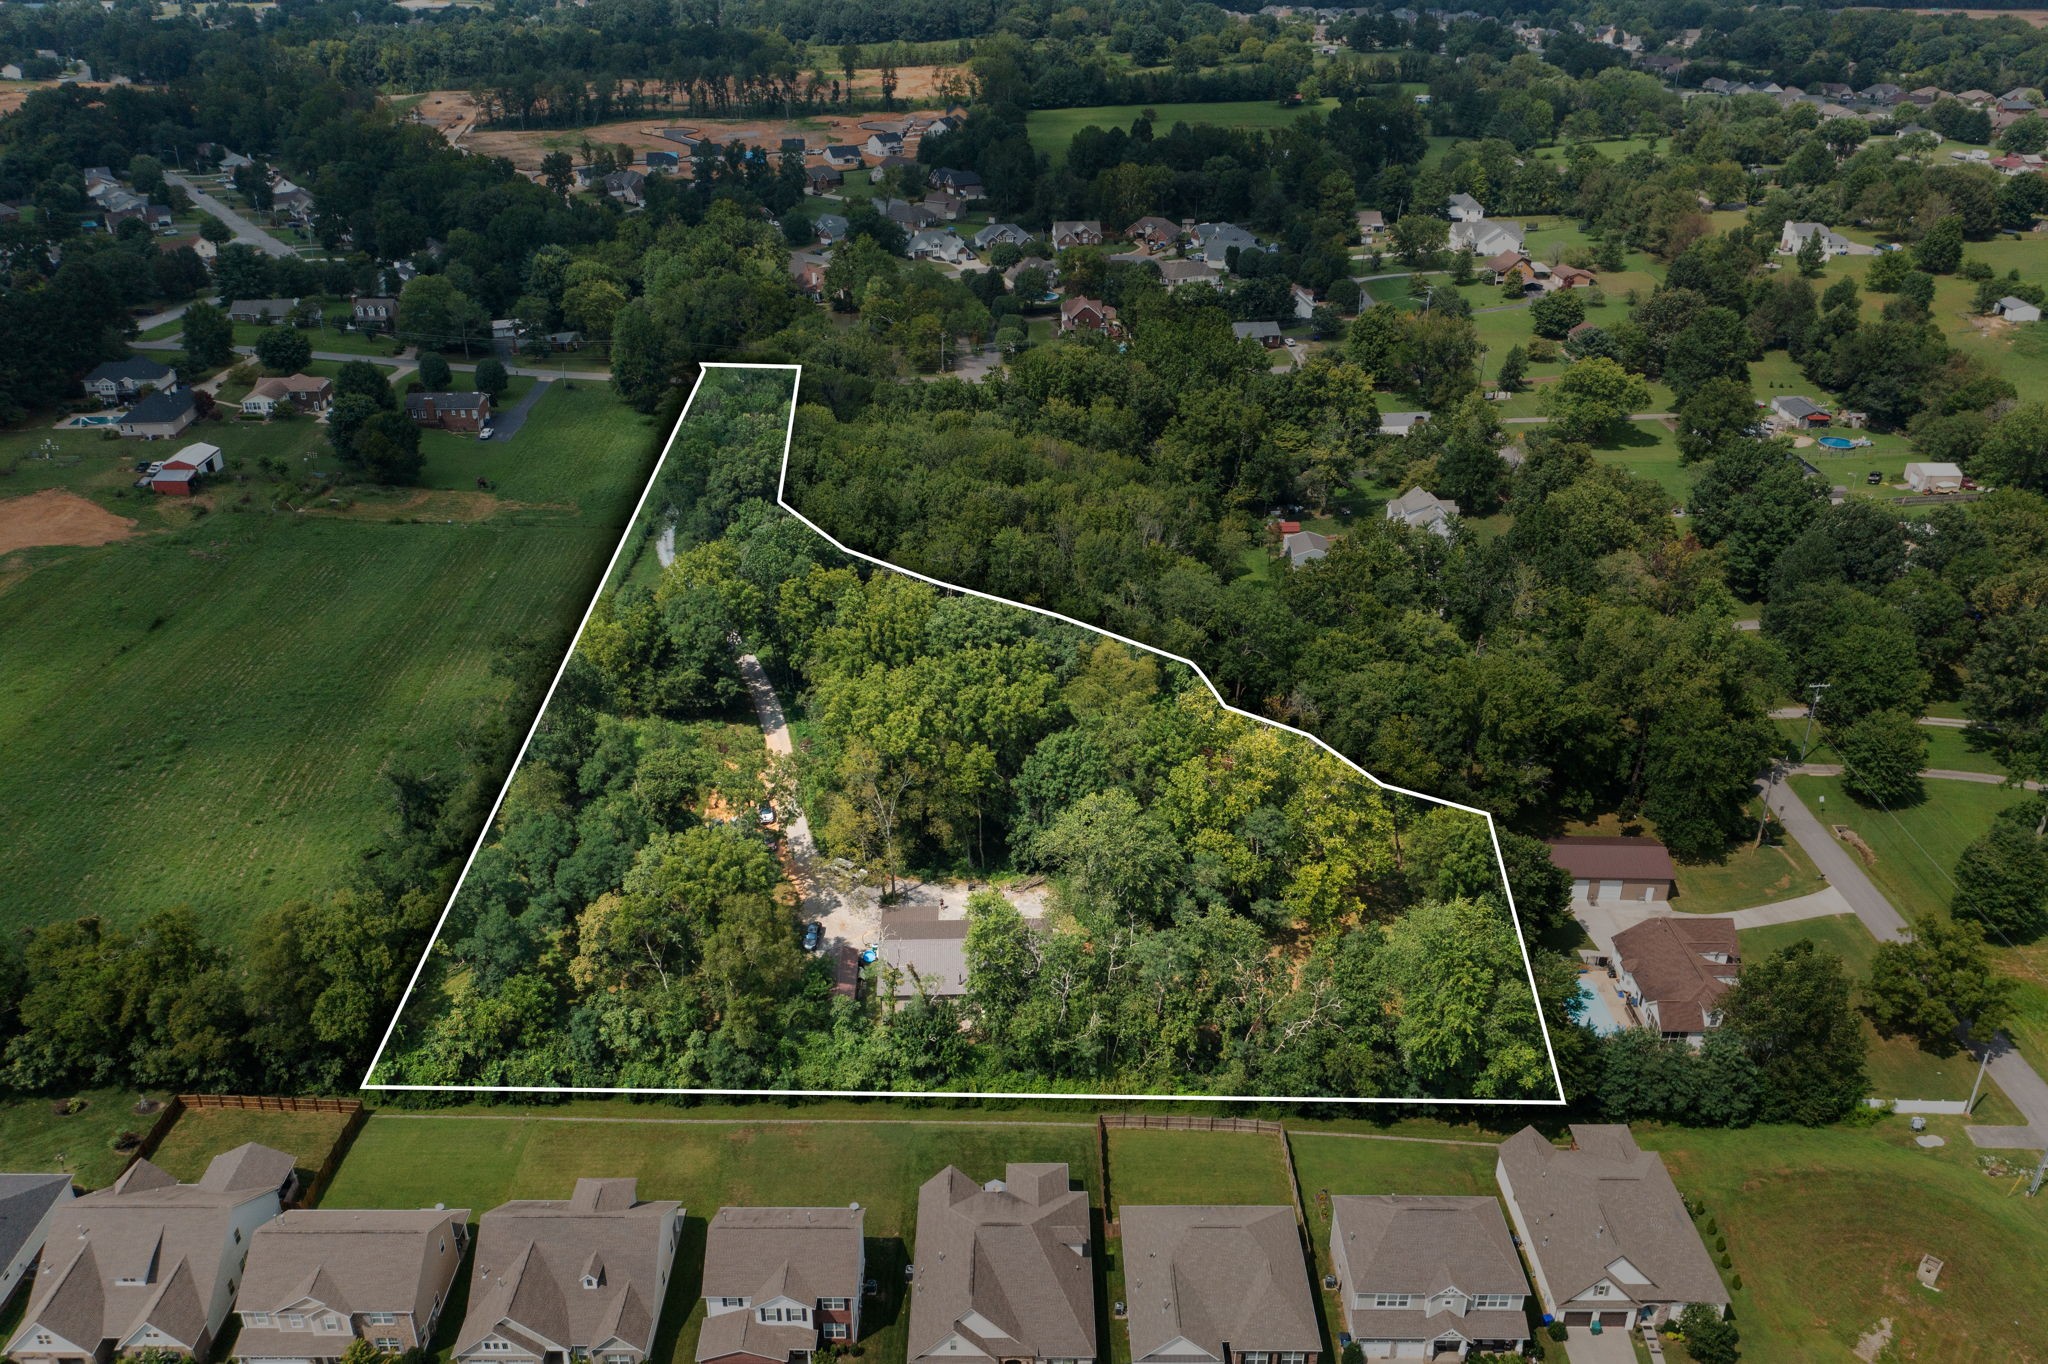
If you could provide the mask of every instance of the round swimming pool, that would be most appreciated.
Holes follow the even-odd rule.
[[[1826,448],[1838,450],[1847,450],[1856,448],[1856,444],[1853,440],[1837,436],[1822,436],[1817,438],[1818,443]]]

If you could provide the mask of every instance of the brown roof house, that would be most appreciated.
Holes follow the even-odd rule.
[[[1316,1364],[1321,1346],[1317,1317],[1293,1209],[1286,1206],[1127,1206],[1121,1211],[1129,1327],[1133,1364]]]
[[[701,1285],[707,1311],[694,1358],[702,1364],[804,1364],[820,1346],[857,1340],[864,1277],[864,1211],[857,1204],[846,1207],[726,1207],[709,1224]]]
[[[1669,901],[1675,885],[1675,866],[1664,846],[1656,840],[1636,837],[1581,837],[1550,840],[1549,845],[1552,861],[1573,876],[1573,899],[1584,902],[1610,902],[1653,903]]]
[[[75,1196],[70,1175],[62,1174],[26,1173],[0,1173],[0,1306],[4,1306],[21,1283],[43,1247],[59,1213]]]
[[[1665,1167],[1656,1155],[1639,1149],[1626,1125],[1572,1125],[1570,1150],[1556,1148],[1531,1126],[1501,1144],[1495,1172],[1501,1193],[1527,1256],[1543,1309],[1567,1325],[1620,1327],[1673,1320],[1688,1304],[1703,1303],[1725,1314],[1730,1297]]]
[[[1063,298],[1060,305],[1059,333],[1065,334],[1080,328],[1112,333],[1118,326],[1118,311],[1100,300],[1080,295]]]
[[[388,1355],[428,1345],[457,1275],[467,1238],[468,1209],[376,1210],[293,1210],[257,1229],[251,1240],[249,1262],[234,1304],[242,1323],[234,1352],[246,1364],[310,1364],[338,1360],[353,1340],[362,1339]]]
[[[1464,1356],[1476,1350],[1504,1354],[1522,1351],[1528,1338],[1527,1283],[1498,1201],[1487,1197],[1343,1195],[1332,1198],[1331,1256],[1339,1281],[1346,1328],[1370,1358]]]
[[[457,1361],[508,1364],[564,1364],[573,1357],[594,1364],[640,1364],[651,1352],[683,1223],[683,1209],[676,1201],[640,1201],[633,1178],[582,1178],[567,1201],[518,1200],[493,1209],[481,1219],[467,1311],[451,1357]]]
[[[425,391],[406,395],[406,409],[409,417],[419,425],[451,430],[477,430],[490,424],[492,401],[490,395],[482,392]]]
[[[148,1160],[138,1160],[111,1185],[65,1203],[50,1231],[22,1323],[5,1351],[17,1363],[78,1364],[151,1348],[204,1359],[226,1320],[255,1229],[279,1215],[282,1200],[297,1191],[293,1156],[251,1143],[215,1157],[197,1184],[182,1184]]]
[[[949,1165],[920,1189],[908,1338],[908,1360],[974,1364],[1091,1364],[1097,1357],[1089,1208],[1086,1192],[1072,1189],[1066,1163],[1009,1164],[1002,1179],[983,1185]]]
[[[1739,978],[1741,955],[1734,919],[1687,916],[1664,916],[1648,919],[1613,936],[1619,963],[1618,988],[1647,1024],[1668,1038],[1681,1038],[1696,1046],[1702,1044],[1707,1031],[1720,1025],[1720,1002]]]

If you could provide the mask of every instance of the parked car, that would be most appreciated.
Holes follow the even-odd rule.
[[[816,952],[821,947],[824,935],[821,923],[814,921],[806,925],[803,933],[802,944],[805,951],[810,952]]]
[[[485,441],[492,439],[494,429],[488,426],[484,426],[479,429],[477,439]]]
[[[1868,474],[1867,481],[1869,485],[1876,486],[1881,485],[1884,481],[1882,471],[1872,471]]]
[[[758,817],[760,824],[764,826],[775,825],[777,816],[772,804],[764,802],[760,807]]]

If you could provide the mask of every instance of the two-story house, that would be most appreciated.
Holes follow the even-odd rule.
[[[1333,1197],[1331,1259],[1339,1280],[1346,1326],[1369,1358],[1436,1357],[1447,1354],[1462,1358],[1473,1352],[1520,1353],[1527,1344],[1528,1325],[1524,1307],[1528,1286],[1499,1203],[1490,1197],[1378,1195]]]
[[[71,1177],[66,1174],[0,1173],[0,1307],[6,1306],[36,1260],[60,1211],[75,1195]]]
[[[1002,1179],[981,1184],[951,1165],[921,1186],[912,1271],[907,1357],[912,1364],[1091,1364],[1098,1357],[1089,1207],[1086,1191],[1072,1189],[1068,1165],[1011,1163]]]
[[[293,1210],[255,1231],[245,1275],[234,1305],[242,1323],[235,1354],[246,1364],[309,1364],[338,1360],[353,1340],[363,1339],[387,1354],[428,1346],[453,1286],[467,1240],[468,1209],[378,1210]]]
[[[198,1184],[184,1185],[148,1160],[138,1160],[112,1184],[65,1203],[51,1227],[23,1320],[5,1348],[15,1364],[82,1364],[151,1349],[204,1360],[225,1324],[256,1229],[279,1215],[282,1201],[297,1191],[293,1156],[251,1143],[214,1158]]]
[[[82,382],[85,393],[108,405],[133,400],[144,388],[164,391],[178,388],[176,370],[162,362],[145,357],[132,357],[127,359],[103,362],[87,374]]]
[[[1647,1025],[1667,1038],[1683,1039],[1695,1046],[1703,1044],[1706,1033],[1721,1023],[1721,1001],[1739,979],[1742,958],[1734,919],[1673,915],[1648,919],[1616,934],[1613,941],[1619,967],[1617,983],[1625,1000],[1636,1009]]]
[[[1658,1323],[1675,1319],[1690,1303],[1704,1303],[1724,1314],[1731,1298],[1665,1167],[1654,1153],[1641,1151],[1626,1125],[1571,1125],[1572,1147],[1558,1148],[1530,1126],[1500,1145],[1495,1173],[1502,1196],[1529,1261],[1542,1309],[1566,1324],[1626,1328],[1638,1322]]]
[[[1294,1211],[1288,1206],[1126,1206],[1121,1211],[1128,1327],[1134,1364],[1317,1364],[1320,1354],[1320,1330]]]
[[[675,1201],[639,1201],[635,1178],[583,1178],[567,1200],[518,1200],[489,1211],[481,1218],[466,1314],[451,1357],[462,1364],[641,1364],[651,1354],[682,1228],[683,1208]]]
[[[707,1309],[694,1358],[701,1364],[803,1364],[821,1344],[846,1344],[858,1339],[864,1277],[864,1209],[852,1207],[726,1207],[710,1221],[705,1249],[702,1290]]]

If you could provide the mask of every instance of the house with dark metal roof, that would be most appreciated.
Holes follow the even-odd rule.
[[[806,1364],[816,1350],[858,1340],[865,1273],[863,1208],[855,1204],[844,1207],[726,1207],[713,1216],[708,1230],[701,1289],[707,1308],[695,1355],[698,1364]]]
[[[1733,918],[1686,915],[1666,915],[1647,919],[1614,935],[1613,942],[1619,969],[1617,984],[1624,1000],[1648,1026],[1665,1037],[1701,1045],[1708,1030],[1720,1026],[1722,1000],[1737,982],[1742,955]]]
[[[1464,1356],[1476,1350],[1496,1354],[1518,1354],[1527,1344],[1528,1320],[1524,1307],[1529,1288],[1499,1203],[1492,1197],[1387,1195],[1331,1197],[1331,1264],[1336,1273],[1346,1329],[1370,1358]]]
[[[1555,1147],[1533,1127],[1526,1127],[1500,1145],[1495,1175],[1511,1221],[1526,1254],[1542,1309],[1568,1326],[1599,1324],[1610,1329],[1670,1321],[1695,1302],[1725,1314],[1730,1296],[1667,1170],[1656,1154],[1639,1149],[1627,1125],[1571,1125],[1571,1148]]]
[[[1002,1179],[980,1184],[956,1167],[948,1166],[920,1188],[907,1346],[908,1364],[1051,1364],[1091,1364],[1098,1358],[1089,1199],[1085,1191],[1072,1188],[1068,1165],[1011,1163]]]
[[[1134,1364],[1236,1364],[1257,1359],[1269,1364],[1318,1364],[1321,1334],[1294,1210],[1287,1206],[1125,1206],[1120,1209],[1128,1328]]]
[[[361,1339],[387,1355],[427,1346],[449,1299],[467,1242],[469,1209],[438,1209],[381,1211],[344,1209],[292,1210],[257,1229],[250,1240],[249,1261],[234,1304],[241,1323],[235,1355],[246,1364],[325,1364],[339,1360],[351,1342]]]
[[[224,1326],[255,1229],[279,1215],[282,1200],[297,1191],[293,1156],[251,1143],[215,1157],[197,1184],[183,1184],[146,1159],[136,1161],[112,1184],[63,1204],[51,1227],[25,1314],[5,1353],[19,1364],[69,1364],[154,1349],[185,1356],[204,1357]]]
[[[675,1201],[641,1201],[634,1178],[582,1178],[568,1200],[517,1200],[485,1213],[480,1224],[467,1310],[451,1356],[464,1364],[560,1364],[573,1358],[596,1364],[642,1364],[652,1350],[683,1224],[683,1208]]]

